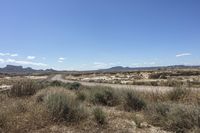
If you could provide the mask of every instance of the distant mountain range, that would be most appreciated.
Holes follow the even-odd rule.
[[[175,65],[173,66],[167,66],[151,67],[135,67],[137,68],[126,67],[118,66],[106,69],[103,69],[91,71],[81,71],[84,72],[118,72],[135,71],[141,71],[150,70],[171,69],[192,69],[196,68],[200,69],[200,66],[191,66],[179,65]],[[45,73],[62,72],[69,72],[70,74],[70,71],[57,71],[52,69],[40,70],[36,70],[29,67],[25,68],[24,68],[21,66],[7,65],[6,67],[2,68],[0,68],[0,73],[7,74],[24,74],[41,73]],[[79,71],[75,71],[73,72],[77,72]]]
[[[149,70],[153,70],[168,69],[189,69],[200,68],[200,66],[192,66],[178,65],[175,65],[171,66],[166,66],[150,67],[136,67],[134,68],[130,67],[126,67],[118,66],[107,69],[101,69],[97,71],[106,72],[118,72],[133,71],[138,71]]]
[[[0,68],[0,73],[13,74],[24,74],[39,73],[43,73],[56,72],[56,71],[52,69],[40,70],[36,70],[29,67],[25,68],[24,68],[21,66],[7,65],[6,67],[2,68]]]

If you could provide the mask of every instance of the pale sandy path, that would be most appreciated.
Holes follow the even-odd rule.
[[[76,81],[78,82],[82,84],[82,85],[91,86],[107,86],[118,89],[132,89],[140,91],[159,92],[165,92],[170,90],[174,88],[173,87],[169,87],[157,86],[143,86],[139,85],[141,86],[135,85],[127,85],[115,84],[99,83],[94,83],[88,82]],[[51,80],[55,81],[56,80],[61,81],[65,83],[67,83],[76,82],[74,81],[66,80],[62,78],[62,75],[55,75]]]
[[[12,86],[10,85],[0,85],[0,93],[6,92],[10,90]]]

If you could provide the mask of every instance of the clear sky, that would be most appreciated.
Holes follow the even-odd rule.
[[[137,67],[144,66],[177,65],[181,64],[194,65],[200,65],[200,0],[0,0],[0,67],[10,64],[27,66],[39,69],[49,68],[71,70],[84,70],[104,68],[115,66],[124,66]]]

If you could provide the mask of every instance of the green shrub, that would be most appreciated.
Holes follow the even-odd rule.
[[[51,94],[46,98],[46,102],[47,108],[53,119],[57,121],[69,121],[67,122],[73,121],[77,121],[85,117],[86,117],[86,113],[85,113],[83,108],[79,103],[79,102],[75,100],[75,98],[69,95],[67,95],[63,93],[53,93],[55,94]]]
[[[80,89],[82,85],[81,84],[77,82],[69,83],[64,83],[60,81],[54,80],[56,81],[51,82],[50,85],[51,86],[57,87],[55,86],[59,87],[63,87],[67,89],[74,90],[79,90]]]
[[[99,104],[109,106],[114,106],[118,104],[119,102],[119,97],[116,92],[113,88],[105,87],[107,88],[103,87],[98,87],[93,90],[90,91],[93,91],[91,95],[91,101],[95,104]]]
[[[140,111],[146,107],[146,102],[137,94],[135,94],[137,93],[133,91],[130,91],[126,92],[125,98],[124,109],[127,111]]]
[[[62,86],[62,82],[57,80],[56,80],[52,82],[51,81],[50,86]]]
[[[81,84],[77,82],[73,82],[73,83],[68,84],[68,88],[71,90],[79,90],[81,86]]]
[[[37,90],[42,89],[43,87],[42,85],[34,81],[30,80],[23,80],[19,81],[15,83],[14,84],[12,87],[10,92],[9,95],[15,97],[30,96],[35,94]]]
[[[94,109],[93,112],[95,119],[96,120],[98,124],[103,125],[106,123],[106,116],[105,112],[100,108],[98,107]]]
[[[85,92],[83,91],[81,91],[77,93],[77,99],[81,101],[85,101],[87,97]]]
[[[187,97],[190,93],[190,89],[182,88],[174,88],[173,90],[169,91],[167,95],[170,100],[173,101],[177,101],[182,100]]]

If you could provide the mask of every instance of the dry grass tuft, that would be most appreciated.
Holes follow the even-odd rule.
[[[12,87],[9,95],[13,97],[17,97],[30,96],[34,95],[36,92],[37,91],[43,88],[43,85],[39,84],[36,82],[32,80],[19,80],[21,81],[16,81],[18,82],[14,83]]]
[[[189,89],[179,87],[177,88],[172,89],[174,90],[169,91],[167,95],[169,99],[169,100],[174,101],[178,101],[186,99],[190,94],[191,92],[191,90]]]
[[[94,117],[98,124],[103,125],[106,123],[106,115],[104,111],[99,107],[95,108],[93,111]]]

